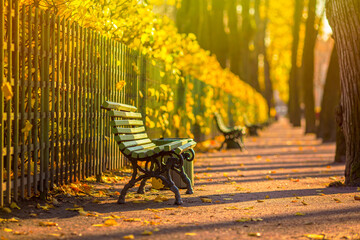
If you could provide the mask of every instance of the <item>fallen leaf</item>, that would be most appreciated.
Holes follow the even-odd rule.
[[[212,199],[208,198],[200,198],[203,203],[212,203]]]
[[[229,207],[226,207],[223,209],[228,210],[237,210],[240,208],[233,206]]]
[[[2,86],[2,91],[7,102],[9,100],[13,97],[13,93],[11,85],[9,82],[4,82]]]
[[[130,234],[132,235],[129,235],[123,236],[123,239],[134,239],[134,235]]]
[[[42,226],[58,226],[58,224],[54,222],[39,222],[39,225]]]
[[[341,203],[343,201],[339,200],[341,199],[335,198],[333,200],[338,203]]]
[[[266,195],[265,198],[268,199],[270,198],[269,195]]]
[[[304,205],[308,205],[309,204],[304,201],[300,202]]]
[[[13,230],[9,228],[4,228],[3,230],[6,232],[12,232]]]
[[[189,232],[184,234],[187,236],[194,236],[198,234],[194,233],[191,233]]]
[[[24,128],[21,129],[21,132],[25,133],[23,132],[28,132],[32,129],[33,125],[31,124],[29,120],[26,120]]]
[[[298,216],[304,216],[305,214],[300,212],[296,212],[295,215]]]
[[[256,233],[248,233],[248,236],[256,237],[260,237],[261,235],[262,234],[258,232]]]
[[[152,235],[153,233],[153,232],[146,230],[142,232],[141,235]]]
[[[139,218],[129,218],[127,219],[123,219],[123,221],[128,222],[139,222],[143,221]]]
[[[321,234],[323,235],[313,234],[305,234],[304,236],[309,238],[312,239],[321,239],[319,240],[325,239],[325,235]]]
[[[107,226],[114,226],[118,225],[118,222],[116,220],[112,219],[109,219],[107,220],[103,223]]]
[[[354,198],[356,200],[360,200],[360,195],[355,195]]]
[[[14,202],[13,201],[10,205],[10,208],[15,209],[15,208],[18,209],[22,209]]]
[[[257,200],[257,202],[260,202],[258,203],[263,202],[264,202],[264,200]]]
[[[12,212],[10,208],[5,207],[1,209],[3,210],[3,211],[7,213],[11,213]]]

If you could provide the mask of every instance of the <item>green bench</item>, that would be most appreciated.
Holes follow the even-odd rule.
[[[133,170],[131,179],[124,187],[121,192],[118,201],[119,205],[125,203],[125,196],[128,190],[134,186],[137,182],[141,181],[140,185],[138,189],[138,193],[144,194],[146,181],[152,177],[161,179],[164,185],[170,189],[175,195],[175,204],[180,205],[183,203],[180,195],[179,190],[173,181],[170,174],[170,169],[178,173],[187,186],[186,194],[193,194],[193,189],[190,181],[184,170],[183,165],[184,161],[192,161],[196,155],[193,149],[197,143],[191,139],[183,139],[158,146],[149,139],[145,131],[145,127],[143,122],[141,113],[136,112],[137,108],[133,106],[107,101],[102,104],[102,108],[107,110],[111,120],[110,124],[112,133],[115,135],[115,139],[121,151],[130,162]]]
[[[259,124],[245,124],[246,127],[250,136],[257,136],[259,135],[258,133],[259,128],[260,130],[263,129],[263,126]]]
[[[221,144],[220,149],[221,150],[224,146],[226,144],[227,149],[236,148],[240,148],[241,152],[244,147],[243,141],[243,137],[245,133],[244,128],[240,126],[230,127],[226,126],[224,123],[223,119],[219,113],[214,113],[214,117],[218,130],[224,135],[225,139],[223,143]]]

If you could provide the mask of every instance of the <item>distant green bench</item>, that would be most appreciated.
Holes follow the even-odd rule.
[[[226,126],[224,123],[223,119],[219,113],[214,113],[214,117],[218,130],[223,134],[225,138],[224,142],[220,145],[220,150],[224,147],[225,143],[228,149],[233,148],[238,148],[242,151],[244,147],[243,141],[243,137],[245,133],[244,128],[240,126],[230,127]]]
[[[133,168],[132,179],[126,184],[122,190],[118,200],[119,205],[125,203],[125,196],[128,190],[134,186],[136,182],[141,181],[138,193],[144,193],[145,184],[148,179],[154,177],[162,180],[163,184],[171,190],[175,195],[175,204],[181,205],[183,203],[178,189],[171,178],[170,169],[178,173],[187,186],[186,194],[192,194],[193,191],[190,180],[184,171],[183,164],[184,160],[192,161],[196,155],[193,149],[197,143],[191,139],[183,139],[158,146],[149,139],[146,133],[141,113],[136,112],[137,108],[135,106],[106,101],[102,104],[102,108],[108,110],[108,114],[111,119],[110,123],[112,132],[115,136],[115,140],[118,144],[121,151],[130,162]],[[139,162],[143,162],[142,166],[139,165]]]
[[[263,129],[263,125],[259,124],[247,124],[245,125],[247,129],[250,136],[256,136],[260,135],[258,133],[259,128],[260,130]]]

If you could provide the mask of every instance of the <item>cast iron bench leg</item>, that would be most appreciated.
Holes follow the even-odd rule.
[[[146,193],[145,192],[145,185],[147,180],[151,178],[149,175],[148,177],[146,177],[142,180],[138,189],[137,193],[142,194]]]

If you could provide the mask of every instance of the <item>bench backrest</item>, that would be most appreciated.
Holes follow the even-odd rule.
[[[137,108],[131,105],[122,104],[108,101],[105,101],[102,106],[102,108],[108,110],[108,115],[110,116],[111,120],[110,124],[112,133],[115,134],[115,140],[118,144],[122,152],[126,155],[130,156],[133,151],[141,150],[149,148],[152,148],[156,146],[148,137],[145,131],[145,127],[143,122],[141,113],[136,112]]]
[[[223,120],[220,114],[216,112],[215,114],[214,112],[214,116],[216,123],[216,124],[220,132],[225,132],[229,131],[229,128],[225,125]]]

